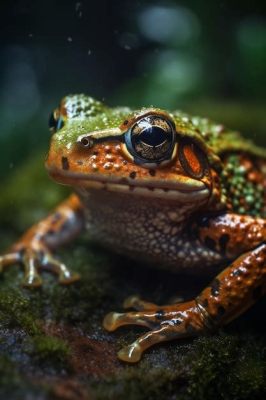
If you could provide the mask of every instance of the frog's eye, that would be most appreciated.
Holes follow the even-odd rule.
[[[184,139],[179,142],[178,149],[178,157],[181,164],[185,172],[192,177],[198,179],[202,178],[208,168],[208,164],[206,156],[204,152],[194,143],[186,139]]]
[[[58,114],[57,110],[53,112],[52,112],[49,118],[48,125],[49,125],[49,129],[51,132],[55,132],[62,128],[64,126],[64,122],[63,118],[59,115]]]
[[[173,124],[163,117],[156,115],[150,115],[144,117],[136,122],[125,134],[125,141],[126,149],[134,159],[134,161],[145,166],[145,164],[160,164],[171,160],[174,152],[175,144],[175,130]]]

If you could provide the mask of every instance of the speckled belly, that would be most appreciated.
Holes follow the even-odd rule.
[[[220,261],[220,256],[207,248],[202,247],[197,240],[191,241],[184,231],[187,213],[194,205],[185,205],[167,204],[162,200],[140,197],[101,191],[91,191],[90,193],[84,192],[79,192],[82,201],[86,203],[86,230],[90,239],[107,247],[116,252],[138,260],[142,260],[175,270],[191,268],[205,261],[205,266],[216,264]]]

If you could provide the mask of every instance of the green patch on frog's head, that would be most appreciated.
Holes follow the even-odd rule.
[[[69,95],[63,98],[58,107],[51,113],[49,121],[49,128],[53,133],[57,131],[63,127],[68,121],[75,120],[81,120],[88,119],[100,113],[103,113],[105,108],[104,104],[98,101],[91,97],[80,94],[76,94],[74,95]]]
[[[54,132],[46,165],[51,176],[59,182],[89,189],[101,189],[150,197],[193,203],[199,201],[205,201],[211,196],[212,186],[211,166],[219,163],[219,159],[210,149],[202,137],[199,130],[181,114],[177,115],[155,108],[144,108],[137,111],[133,111],[127,108],[109,108],[101,103],[82,95],[67,96],[56,111],[53,120],[62,121],[60,125],[54,123]]]

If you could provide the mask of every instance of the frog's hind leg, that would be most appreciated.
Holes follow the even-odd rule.
[[[201,335],[218,327],[228,323],[246,310],[265,292],[266,272],[266,244],[264,243],[256,248],[242,255],[238,258],[227,268],[218,275],[201,293],[196,299],[184,303],[158,307],[157,309],[136,312],[120,313],[109,313],[104,320],[104,327],[109,331],[113,331],[122,326],[127,325],[137,325],[146,327],[151,330],[142,336],[131,345],[121,350],[117,355],[123,360],[129,362],[135,362],[140,359],[142,352],[154,344],[179,338]]]

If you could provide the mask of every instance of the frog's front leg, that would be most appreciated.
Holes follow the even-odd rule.
[[[147,327],[152,330],[142,336],[129,346],[121,350],[118,354],[119,358],[128,362],[138,362],[144,350],[157,343],[174,339],[200,335],[226,324],[249,308],[266,290],[266,245],[264,239],[266,235],[266,220],[255,218],[228,214],[211,220],[202,220],[198,227],[198,237],[214,249],[223,253],[225,259],[236,259],[229,266],[218,275],[200,294],[197,298],[191,301],[173,305],[159,307],[137,312],[119,313],[109,313],[104,320],[104,326],[107,330],[112,331],[123,325],[138,325]]]
[[[8,253],[0,257],[0,270],[15,263],[19,263],[23,265],[24,269],[24,276],[23,285],[29,287],[37,287],[41,285],[42,281],[40,276],[37,270],[45,269],[57,274],[60,284],[66,284],[71,283],[79,279],[79,275],[71,273],[65,265],[58,260],[52,255],[52,251],[62,244],[66,243],[76,236],[81,230],[83,226],[83,207],[76,195],[72,195],[57,207],[49,216],[33,226],[11,247]]]

